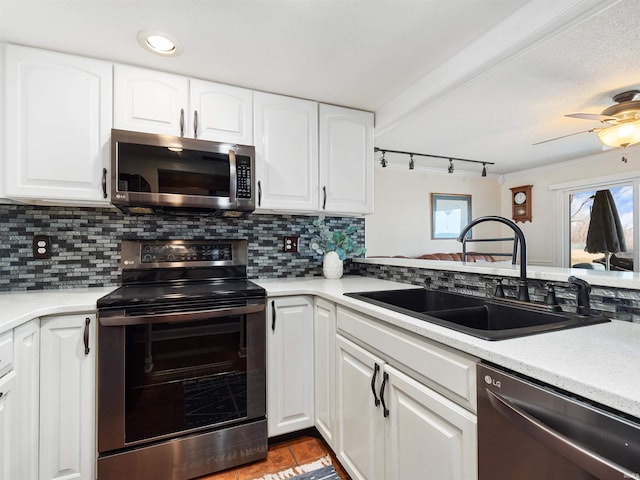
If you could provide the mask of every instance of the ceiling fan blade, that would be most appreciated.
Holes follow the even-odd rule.
[[[584,133],[591,133],[598,130],[599,129],[593,128],[592,129],[586,130],[565,135],[553,138],[538,142],[537,142],[532,145],[538,145],[550,142],[564,138]]]
[[[583,113],[576,113],[572,114],[566,114],[565,117],[568,117],[582,119],[591,120],[609,123],[618,121],[618,119],[614,117],[599,114]]]

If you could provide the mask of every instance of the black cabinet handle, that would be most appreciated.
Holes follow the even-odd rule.
[[[198,114],[197,110],[195,111],[194,112],[194,139],[197,139],[198,137]]]
[[[271,325],[272,331],[275,331],[276,319],[276,313],[275,302],[273,299],[271,304],[272,310],[272,327]]]
[[[5,394],[2,392],[0,392],[0,398]]]
[[[84,336],[84,345],[85,349],[84,351],[85,355],[88,355],[90,351],[89,344],[89,332],[90,318],[86,317],[85,322],[84,333],[83,338]]]
[[[261,205],[262,190],[261,181],[259,181],[257,182],[258,186],[258,206],[262,206]]]
[[[371,390],[373,394],[375,407],[376,406],[377,408],[380,404],[380,399],[377,397],[375,388],[375,384],[377,376],[379,372],[380,368],[379,364],[375,363],[374,366],[374,371],[371,382]]]
[[[184,109],[181,109],[180,112],[180,135],[181,137],[184,136]]]
[[[323,202],[322,209],[325,210],[326,208],[327,195],[326,186],[323,186]]]
[[[384,394],[386,386],[388,379],[388,374],[386,371],[383,375],[383,380],[380,391],[380,400],[382,404],[383,410],[383,415],[385,418],[389,416],[389,411],[386,406],[384,399]]]
[[[102,180],[103,198],[107,199],[106,198],[108,197],[107,190],[107,169],[105,168],[103,168],[102,176]]]

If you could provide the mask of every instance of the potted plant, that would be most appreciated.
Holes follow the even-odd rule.
[[[343,273],[343,262],[349,255],[356,256],[363,255],[367,249],[356,245],[352,237],[356,230],[356,226],[350,225],[343,229],[338,229],[330,230],[326,224],[324,218],[319,218],[313,221],[313,225],[308,231],[313,235],[310,243],[311,249],[323,255],[323,273],[326,278],[334,279],[341,278]]]

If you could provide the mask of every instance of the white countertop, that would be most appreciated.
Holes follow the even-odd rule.
[[[48,315],[71,313],[89,312],[96,311],[96,301],[113,290],[117,287],[108,287],[104,288],[85,288],[63,289],[11,292],[0,292],[0,334],[32,319]]]
[[[453,271],[507,277],[520,277],[520,265],[514,265],[509,262],[464,262],[401,258],[377,258],[356,258],[351,260],[356,263],[430,269],[434,270]],[[527,265],[527,278],[549,281],[566,282],[569,276],[573,275],[584,279],[592,285],[629,289],[640,289],[640,272],[606,271],[572,268],[565,268],[531,265]]]
[[[320,278],[268,279],[256,282],[268,290],[268,296],[296,295],[303,294],[318,295],[459,350],[529,376],[640,418],[640,325],[620,321],[499,341],[487,341],[341,295],[345,292],[351,292],[400,288],[414,288],[415,286],[362,277],[345,277],[340,280],[325,280]]]
[[[388,323],[480,358],[532,377],[640,418],[640,325],[621,321],[501,341],[487,341],[344,296],[345,292],[380,290],[418,287],[366,277],[348,277],[338,280],[326,280],[320,277],[308,278],[268,279],[255,281],[266,289],[269,296],[300,295],[317,295],[375,317]],[[50,315],[96,311],[96,300],[115,288],[96,288],[0,293],[0,334],[34,318]]]

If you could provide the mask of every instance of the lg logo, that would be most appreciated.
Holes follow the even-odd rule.
[[[493,379],[491,376],[487,375],[484,377],[485,383],[489,384],[487,385],[492,385],[498,388],[501,388],[501,382],[498,380]]]

